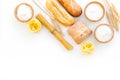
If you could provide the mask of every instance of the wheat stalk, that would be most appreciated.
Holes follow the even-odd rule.
[[[111,25],[112,26],[118,31],[119,31],[119,27],[120,19],[120,15],[114,4],[109,0],[108,2],[108,0],[104,0],[107,6],[106,14],[108,21]]]

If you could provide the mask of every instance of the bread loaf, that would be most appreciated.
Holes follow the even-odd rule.
[[[70,26],[74,23],[74,19],[62,6],[55,0],[46,0],[46,6],[48,9],[58,21],[62,24],[66,26]]]
[[[92,31],[87,27],[80,21],[77,21],[73,26],[68,29],[68,31],[69,35],[73,38],[76,43],[79,44],[87,38],[92,34]]]
[[[74,0],[58,0],[61,5],[73,16],[76,17],[80,16],[82,14],[82,10],[79,4],[76,4],[78,3]]]

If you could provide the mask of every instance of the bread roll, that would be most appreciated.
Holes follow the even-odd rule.
[[[79,3],[78,5],[75,0],[58,0],[61,5],[73,16],[76,17],[80,16],[82,14],[82,10],[80,6],[79,7]]]
[[[70,26],[74,23],[74,19],[62,6],[55,0],[47,0],[46,2],[46,6],[48,9],[58,21],[62,24],[66,26]]]
[[[74,39],[77,44],[79,44],[84,40],[89,37],[92,33],[93,32],[80,21],[77,21],[73,26],[68,29],[68,32],[73,39]]]

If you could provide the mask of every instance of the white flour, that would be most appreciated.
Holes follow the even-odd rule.
[[[21,5],[21,7],[20,5],[17,11],[17,15],[20,20],[26,20],[30,19],[32,15],[32,11],[30,7],[25,5]]]
[[[92,3],[94,4],[90,4],[86,9],[86,16],[91,20],[99,20],[103,15],[103,8],[98,4]]]
[[[112,38],[113,34],[113,33],[110,27],[106,26],[107,25],[103,25],[99,27],[98,27],[95,34],[96,34],[96,38],[101,41],[104,42],[108,41]]]

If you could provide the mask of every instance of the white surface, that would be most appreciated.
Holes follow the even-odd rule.
[[[15,18],[14,15],[14,9],[16,5],[22,2],[28,2],[34,6],[36,14],[41,10],[37,9],[31,1],[32,0],[0,0],[0,80],[120,80],[120,75],[119,77],[120,71],[120,34],[116,33],[114,38],[113,41],[107,44],[99,44],[93,37],[93,35],[88,39],[85,41],[91,41],[95,43],[96,47],[95,51],[92,55],[88,56],[82,55],[80,48],[81,45],[76,45],[74,41],[67,34],[66,37],[71,44],[75,46],[74,50],[67,52],[63,47],[43,26],[43,28],[39,33],[35,34],[31,33],[28,29],[26,24],[19,23]],[[108,22],[104,19],[97,23],[95,23],[89,22],[83,15],[77,19],[81,20],[88,26],[92,29],[93,29],[99,24]],[[82,8],[84,8],[86,4],[93,0],[75,0],[80,4],[81,4]],[[120,12],[120,9],[119,0],[113,0],[113,1],[119,9]],[[103,4],[103,0],[98,0],[101,1]],[[40,1],[44,2],[46,1],[42,0]]]

